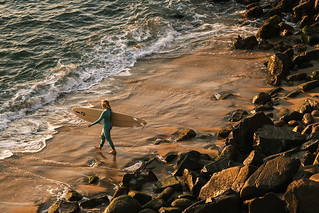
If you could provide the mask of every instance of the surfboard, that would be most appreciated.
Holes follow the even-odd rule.
[[[138,118],[127,115],[114,112],[112,112],[112,116],[111,118],[112,124],[113,126],[122,127],[144,127],[147,123],[146,121]],[[80,107],[75,107],[71,109],[73,113],[80,118],[89,122],[94,122],[100,118],[101,113],[105,110],[101,109],[90,108]],[[102,124],[102,121],[99,123]]]

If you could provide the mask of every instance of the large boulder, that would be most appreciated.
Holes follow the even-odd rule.
[[[305,179],[299,179],[301,180],[294,181],[288,186],[287,190],[284,195],[284,199],[288,205],[289,212],[318,212],[319,208],[319,204],[318,200],[319,196],[319,183],[311,180]]]
[[[251,18],[257,18],[262,17],[264,13],[263,14],[263,9],[258,5],[256,6],[251,8],[246,11],[242,14],[242,18],[250,19]]]
[[[244,165],[252,165],[258,167],[262,165],[263,164],[263,160],[266,156],[260,152],[256,150],[253,150],[243,162]]]
[[[299,4],[293,8],[293,13],[295,20],[300,20],[303,16],[308,15],[310,16],[314,15],[315,12],[314,7],[315,0],[304,0],[299,2],[301,3]]]
[[[258,42],[255,36],[250,36],[246,38],[241,38],[239,35],[238,37],[233,43],[234,48],[239,49],[245,49],[249,50],[254,48],[254,47],[258,45]]]
[[[292,159],[288,157],[280,156],[276,158],[268,161],[257,169],[248,179],[245,183],[240,193],[241,197],[244,199],[248,199],[259,196],[263,196],[266,193],[271,191],[278,192],[282,192],[291,180],[293,176],[297,171],[300,165],[299,160]]]
[[[104,213],[124,213],[122,212],[129,213],[138,213],[142,208],[142,207],[139,202],[135,199],[128,195],[122,195],[112,200],[105,210]]]
[[[257,169],[258,167],[251,165],[247,165],[242,167],[241,168],[236,178],[231,187],[232,190],[238,193],[240,193],[240,192],[246,181]]]
[[[284,201],[280,199],[277,195],[271,192],[270,192],[261,197],[257,197],[250,201],[248,205],[249,213],[270,213],[268,212],[275,213],[286,213],[286,206]]]
[[[228,144],[234,145],[238,149],[241,154],[248,154],[252,150],[253,144],[253,136],[255,131],[259,128],[266,124],[273,125],[273,123],[271,119],[262,112],[259,112],[251,116],[249,116],[239,122],[231,132],[226,140],[226,145],[230,145]]]
[[[300,134],[301,133],[294,132],[287,128],[283,127],[277,127],[270,125],[264,125],[264,126],[260,128],[255,132],[254,137],[256,142],[256,146],[262,153],[266,155],[270,155],[285,151],[295,146],[301,145],[306,140],[305,136]]]
[[[271,97],[268,93],[262,92],[260,92],[260,93],[253,97],[252,102],[254,104],[259,105],[263,105],[271,101]]]
[[[241,166],[235,166],[237,167],[232,167],[213,174],[209,181],[203,186],[199,194],[199,198],[202,199],[212,198],[222,194],[227,191],[230,190],[232,185],[236,179],[237,176],[241,168]]]
[[[203,185],[204,186],[206,184],[207,180],[202,177],[200,173],[191,171],[192,170],[185,169],[183,175],[185,184],[187,185],[191,193],[197,197],[198,196],[200,191]]]
[[[204,177],[208,178],[215,173],[231,167],[237,166],[240,164],[236,162],[228,159],[226,158],[221,158],[217,160],[209,163],[205,165],[201,171],[201,172],[204,176]]]
[[[283,78],[289,74],[289,70],[292,64],[292,60],[291,59],[288,55],[280,53],[273,54],[275,55],[270,56],[267,66],[267,71],[270,77],[271,76],[281,78]]]
[[[282,21],[280,16],[278,14],[267,19],[265,22],[262,26],[258,31],[256,35],[257,39],[269,39],[274,38],[280,36],[280,28],[279,24]]]
[[[182,185],[177,179],[175,176],[171,176],[160,180],[154,184],[154,191],[158,193],[163,191],[166,188],[170,187],[176,190],[182,191]]]

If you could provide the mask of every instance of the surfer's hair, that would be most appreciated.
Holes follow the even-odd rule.
[[[105,99],[106,100],[102,100],[101,103],[101,105],[106,108],[110,108],[111,110],[111,107],[109,101]]]

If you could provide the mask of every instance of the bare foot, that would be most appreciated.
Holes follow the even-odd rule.
[[[94,146],[95,148],[101,151],[101,147],[99,146]]]
[[[116,151],[114,150],[112,150],[107,153],[111,154],[116,154]]]

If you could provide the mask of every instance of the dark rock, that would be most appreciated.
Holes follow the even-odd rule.
[[[301,180],[294,181],[288,186],[287,190],[284,195],[284,199],[290,212],[318,212],[319,206],[318,198],[319,196],[319,183],[317,182],[306,179],[299,179]]]
[[[254,47],[258,45],[258,42],[255,36],[250,36],[246,38],[244,38],[244,39],[239,36],[238,37],[233,43],[234,48],[237,49],[245,49],[249,50],[254,49]]]
[[[274,7],[273,7],[268,11],[268,15],[271,16],[275,15],[279,15],[284,12],[290,12],[296,3],[294,0],[280,0],[282,1],[278,1],[277,5]]]
[[[281,109],[280,107],[279,113],[278,111],[277,116],[284,116],[289,115],[290,112],[288,111],[290,110],[284,107],[282,107]]]
[[[261,40],[259,43],[258,48],[262,50],[269,50],[269,49],[273,48],[273,44],[271,43],[267,40]]]
[[[282,87],[278,87],[274,89],[272,89],[267,93],[272,97],[276,96],[279,92],[280,92],[284,90]]]
[[[231,191],[228,191],[223,194],[216,197],[212,198],[212,202],[201,205],[197,205],[197,209],[193,212],[200,213],[221,212],[224,213],[240,213],[241,209],[242,203],[238,194]],[[189,211],[185,211],[185,213],[190,213]]]
[[[282,127],[277,127],[270,125],[265,125],[261,128],[260,128],[256,131],[254,136],[257,144],[256,145],[261,152],[266,155],[270,155],[285,151],[295,146],[301,145],[306,140],[305,136],[302,135],[296,132],[294,132],[289,129]]]
[[[270,111],[274,109],[272,102],[269,102],[263,105],[258,105],[253,109],[257,112],[264,111]]]
[[[174,194],[175,190],[171,187],[168,187],[164,189],[156,198],[157,199],[162,199],[166,201]]]
[[[307,113],[303,115],[303,119],[302,120],[305,125],[308,125],[313,123],[314,121],[312,115],[309,113]]]
[[[281,120],[285,121],[287,123],[292,120],[296,120],[298,121],[302,120],[303,115],[299,112],[295,111],[294,111],[289,114],[282,117]]]
[[[49,208],[48,213],[57,213],[61,212],[66,213],[75,213],[79,212],[79,205],[78,207],[77,202],[69,202],[63,201],[59,200],[61,201],[57,201]]]
[[[263,160],[266,156],[260,152],[256,150],[253,150],[244,161],[243,164],[246,165],[252,165],[258,167],[263,164]]]
[[[236,0],[236,2],[242,4],[247,5],[257,2],[259,2],[259,0]]]
[[[292,120],[288,122],[288,124],[290,127],[294,127],[300,125],[300,122],[295,120]]]
[[[113,199],[122,195],[127,195],[129,191],[129,188],[124,186],[119,186],[115,191],[113,195]]]
[[[200,200],[194,203],[183,211],[183,213],[194,213],[194,212],[205,204],[206,200]]]
[[[229,136],[226,140],[226,145],[230,145],[229,144],[233,145],[238,148],[241,154],[248,154],[252,150],[253,142],[253,138],[254,132],[265,124],[268,124],[273,125],[273,123],[271,119],[262,112],[259,112],[251,116],[249,116],[240,121],[235,127],[232,131]]]
[[[220,155],[221,158],[224,158],[235,161],[238,159],[239,155],[240,154],[238,149],[234,146],[233,145],[229,145],[225,147],[222,151]]]
[[[142,210],[137,213],[156,213],[158,212],[152,209],[146,208]]]
[[[235,192],[240,193],[240,192],[246,181],[257,169],[258,167],[251,165],[247,165],[242,167],[241,168],[234,182],[231,187],[231,189]]]
[[[319,70],[315,70],[317,71],[313,71],[310,76],[311,78],[311,80],[319,80]]]
[[[152,196],[148,194],[138,191],[131,191],[127,194],[137,200],[141,205],[143,205],[152,200]]]
[[[311,113],[311,115],[315,117],[319,117],[319,110],[313,110]]]
[[[183,129],[178,131],[174,133],[173,133],[172,137],[175,142],[186,140],[192,138],[196,136],[196,132],[194,130],[190,129]]]
[[[317,60],[319,57],[319,49],[315,49],[315,50],[306,51],[298,55],[293,58],[293,63],[294,65],[298,65],[306,63],[311,61],[312,60]]]
[[[92,198],[90,198],[90,199],[79,202],[79,206],[84,209],[89,209],[94,208],[101,205],[108,205],[110,201],[109,200],[107,196],[108,195],[101,195],[103,196],[99,196]]]
[[[244,110],[238,109],[233,111],[232,111],[228,113],[228,114],[224,117],[229,119],[227,120],[231,122],[235,122],[239,121],[247,115],[248,115],[248,112]],[[229,128],[230,131],[229,132],[233,129],[231,128]]]
[[[276,15],[267,19],[261,28],[260,27],[256,35],[256,37],[259,39],[269,39],[277,37],[280,35],[280,28],[279,23],[281,23],[281,19],[280,16]]]
[[[270,76],[274,76],[280,78],[282,78],[288,75],[289,74],[289,70],[292,64],[292,61],[289,56],[286,55],[281,53],[276,53],[270,57],[267,66],[267,71]]]
[[[130,196],[128,195],[122,195],[112,200],[105,210],[104,213],[124,213],[122,212],[129,213],[138,213],[142,208],[139,202]]]
[[[100,179],[96,176],[93,175],[88,177],[88,182],[89,184],[93,184],[98,183],[96,182]]]
[[[252,103],[258,105],[262,105],[267,103],[271,101],[271,97],[268,93],[262,92],[261,91],[258,95],[254,96],[253,100],[252,98]]]
[[[177,207],[161,207],[158,212],[159,213],[182,213],[182,209],[181,209]]]
[[[286,157],[280,156],[276,158],[271,160],[270,160],[258,168],[248,179],[242,189],[240,193],[241,197],[245,199],[254,197],[259,196],[263,196],[265,193],[273,191],[274,192],[282,192],[297,171],[300,165],[300,161]]]
[[[300,84],[297,88],[303,91],[304,92],[311,90],[317,87],[319,87],[319,80],[314,80],[304,83]]]
[[[206,154],[202,154],[196,151],[189,151],[191,152],[183,153],[181,154],[178,159],[176,165],[176,170],[174,171],[174,175],[176,176],[180,176],[182,175],[185,168],[193,170],[200,170],[207,162],[208,161],[212,159]]]
[[[319,142],[319,140],[317,139],[312,139],[310,140],[309,140],[301,145],[300,149],[302,150],[306,150],[311,152],[312,153],[316,152],[318,148]]]
[[[153,143],[154,145],[158,145],[164,143],[172,143],[168,140],[164,139],[156,139]]]
[[[186,198],[180,198],[175,200],[171,203],[172,208],[173,207],[177,207],[183,210],[187,208],[188,207],[194,203],[190,200]]]
[[[199,193],[201,188],[205,185],[207,181],[202,177],[199,173],[191,171],[187,169],[185,169],[183,175],[185,184],[187,185],[190,191],[193,195],[198,196]]]
[[[301,114],[310,113],[312,112],[312,108],[310,104],[303,104],[302,106],[298,108],[298,110]]]
[[[164,157],[164,160],[168,163],[170,163],[176,159],[177,159],[178,155],[177,152],[171,152],[167,153]]]
[[[301,92],[298,88],[297,90],[294,90],[290,92],[286,95],[286,97],[291,98],[298,96]]]
[[[157,213],[161,207],[168,207],[169,205],[162,199],[154,199],[150,201],[143,206],[143,209],[147,208],[155,210]]]
[[[308,25],[312,22],[311,18],[307,15],[305,17],[304,15],[298,23],[298,25],[301,29],[302,28]]]
[[[304,0],[306,1],[301,1],[298,5],[293,8],[293,13],[295,21],[296,20],[298,20],[305,15],[310,14],[314,15],[314,0]]]
[[[187,193],[178,195],[178,198],[186,198],[190,200],[195,201],[197,198],[197,196],[195,196],[192,194],[185,192]]]
[[[307,78],[307,74],[305,73],[299,73],[297,74],[293,74],[286,77],[287,81],[301,81],[306,79]]]
[[[72,190],[71,190],[67,192],[65,196],[65,197],[67,201],[72,201],[70,202],[74,201],[78,201],[81,200],[83,196],[77,192]]]
[[[218,131],[217,136],[220,138],[227,138],[230,133],[233,129],[233,127],[231,126],[226,126],[228,127],[221,129],[222,130]]]
[[[292,35],[294,31],[294,28],[290,25],[286,23],[282,22],[279,24],[279,25],[281,33],[283,36]]]
[[[275,121],[274,124],[274,126],[279,127],[281,127],[285,125],[285,122],[282,120],[278,120],[280,121]]]
[[[313,164],[314,165],[318,165],[319,163],[319,151],[315,158]]]
[[[274,86],[279,86],[281,85],[281,81],[282,81],[280,77],[278,76],[269,76],[269,78],[267,80],[267,84]]]
[[[205,177],[208,177],[217,172],[219,172],[225,169],[236,166],[239,164],[235,162],[225,158],[221,158],[208,164],[204,166],[201,172]]]
[[[210,179],[202,188],[200,192],[199,197],[201,199],[205,199],[218,196],[225,192],[229,190],[236,179],[237,176],[241,168],[241,166],[235,166],[237,167],[232,167],[213,174]]]
[[[258,5],[256,6],[251,8],[246,11],[242,14],[242,18],[250,19],[253,18],[257,18],[262,17],[264,13],[263,14],[263,9]]]
[[[175,176],[170,176],[172,177],[165,178],[160,180],[154,184],[154,191],[158,193],[163,191],[164,189],[169,187],[173,188],[173,189],[178,191],[182,191],[182,186],[180,182],[179,182]]]
[[[271,192],[268,192],[270,193],[266,193],[263,197],[257,197],[250,201],[248,207],[250,213],[270,213],[268,212],[277,213],[286,213],[285,207],[286,208],[285,202],[280,199],[277,195]]]
[[[135,190],[139,190],[145,183],[157,181],[157,177],[156,176],[152,171],[148,169],[145,169],[140,171],[136,171],[133,173],[128,173],[123,176],[121,184],[122,184],[122,186]],[[151,162],[150,160],[149,164]]]
[[[230,97],[235,96],[230,92],[224,91],[226,92],[222,92],[214,94],[214,96],[210,98],[212,99],[215,98],[213,99],[220,100],[224,100],[229,98]]]
[[[305,26],[302,30],[302,40],[310,45],[315,45],[319,43],[319,25],[317,24],[316,24],[309,26]]]

